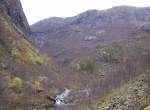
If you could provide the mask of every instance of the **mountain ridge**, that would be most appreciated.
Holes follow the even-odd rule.
[[[113,42],[120,40],[123,40],[132,39],[139,30],[143,28],[143,29],[148,31],[149,30],[150,18],[149,14],[150,12],[150,8],[138,8],[125,6],[121,6],[119,7],[115,7],[107,10],[101,11],[93,10],[95,11],[88,11],[78,15],[74,17],[64,18],[50,18],[35,24],[31,26],[31,31],[34,35],[30,37],[35,45],[41,48],[45,46],[51,45],[48,51],[48,53],[52,54],[54,57],[57,50],[56,46],[58,49],[67,48],[67,44],[71,49],[73,48],[75,49],[79,47],[75,44],[81,45],[79,48],[83,45],[87,46],[88,48],[88,45],[95,45],[91,43],[93,43],[104,42],[108,43]]]
[[[90,10],[73,17],[65,18],[50,18],[30,26],[32,34],[30,37],[33,43],[43,52],[45,52],[53,58],[55,62],[59,65],[61,74],[66,75],[71,82],[69,87],[84,88],[90,88],[91,91],[89,93],[91,96],[91,100],[86,97],[82,104],[86,106],[79,105],[83,102],[78,105],[78,104],[73,108],[71,110],[79,106],[79,109],[84,110],[85,109],[97,110],[102,109],[101,106],[93,108],[92,104],[88,106],[84,102],[91,103],[86,100],[94,101],[101,100],[102,97],[111,94],[111,90],[117,91],[116,88],[120,88],[137,77],[149,70],[149,63],[148,59],[149,53],[149,48],[150,22],[150,17],[149,15],[150,11],[150,7],[143,8],[123,6],[119,7],[115,7],[107,10],[98,11],[96,10]],[[122,99],[120,100],[113,100],[109,103],[107,108],[111,110],[116,110],[117,108],[108,106],[114,103],[118,103],[117,106],[122,107],[122,105],[119,106],[120,102]],[[142,108],[140,106],[136,106],[132,103],[139,103],[136,101],[134,102],[134,97],[131,104],[135,110],[139,110]],[[137,97],[136,92],[133,92],[133,95]],[[132,107],[127,110],[133,110]],[[134,87],[131,83],[131,88]],[[74,86],[78,84],[81,86]],[[126,99],[124,96],[123,100]],[[140,103],[145,104],[141,101]],[[125,96],[128,96],[128,92],[127,94]],[[120,108],[122,110],[125,108]],[[137,89],[141,89],[137,87]],[[116,96],[112,96],[112,98]],[[146,88],[149,89],[149,87]]]
[[[150,32],[149,18],[145,11],[137,12],[146,16],[146,17],[138,17],[138,21],[135,22],[133,18],[130,22],[132,24],[118,20],[118,12],[117,12],[111,17],[104,15],[100,20],[96,18],[100,16],[97,11],[83,14],[74,18],[68,18],[70,21],[62,21],[60,22],[58,17],[55,23],[51,23],[56,19],[50,20],[50,24],[45,23],[43,28],[41,23],[39,27],[38,25],[39,32],[34,32],[31,28],[31,33],[25,16],[20,4],[20,0],[1,0],[0,3],[0,85],[0,108],[3,110],[49,110],[54,109],[75,110],[98,110],[102,108],[113,110],[119,109],[124,110],[122,107],[127,108],[129,104],[132,107],[127,110],[135,109],[142,110],[150,106],[149,93],[149,86],[150,82],[149,80],[150,66],[149,62],[150,48],[149,44],[150,40],[149,38]],[[63,99],[62,103],[71,103],[71,105],[63,106],[56,106],[57,96],[65,89],[70,91],[66,99]],[[111,95],[111,99],[106,100],[101,104],[102,99],[106,97],[112,93],[113,90],[119,94]],[[127,90],[123,91],[125,94],[122,98],[121,95],[118,91],[124,87],[127,83]],[[103,21],[107,22],[102,25]],[[139,77],[139,81],[135,79]],[[131,93],[133,97],[129,97]],[[129,19],[125,19],[126,22]],[[135,83],[131,82],[135,80]],[[138,101],[134,99],[139,99]],[[109,21],[113,20],[113,22]]]
[[[133,16],[133,17],[135,16],[140,17],[137,19],[148,19],[143,16],[137,15],[141,13],[139,12],[138,14],[138,11],[143,11],[141,12],[144,16],[145,13],[145,16],[147,12],[147,15],[150,11],[150,8],[149,7],[141,8],[136,7],[124,6],[117,6],[119,7],[115,7],[105,10],[89,10],[87,11],[72,17],[60,18],[62,17],[56,17],[48,18],[44,20],[41,20],[39,23],[43,23],[42,25],[44,25],[44,21],[46,22],[47,21],[46,25],[48,25],[50,22],[53,26],[53,22],[56,26],[58,22],[58,26],[60,23],[60,27],[62,23],[63,26],[63,23],[72,23],[79,20],[80,19],[81,19],[85,18],[84,23],[86,19],[90,22],[94,22],[94,18],[95,20],[96,18],[100,20],[104,17],[106,19],[102,22],[110,22],[114,19],[116,20],[116,19],[120,17],[120,19],[123,15],[124,18],[126,16],[123,14],[128,13],[128,15],[126,17]],[[34,25],[36,27],[35,25],[38,25],[38,22],[32,25],[31,26],[32,31],[34,32],[34,27],[33,29]],[[83,23],[83,21],[79,21],[82,23]],[[122,15],[119,15],[119,13],[122,14]],[[116,18],[113,18],[113,16],[116,17]],[[136,12],[137,10],[137,13],[134,12]],[[55,29],[55,26],[54,27]]]

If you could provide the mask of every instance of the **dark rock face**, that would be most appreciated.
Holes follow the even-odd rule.
[[[18,31],[25,34],[25,35],[29,35],[30,31],[29,25],[26,18],[22,8],[21,4],[19,0],[1,0],[0,3],[0,7],[5,14],[8,20],[10,20],[10,22],[14,23],[14,26],[17,30]]]

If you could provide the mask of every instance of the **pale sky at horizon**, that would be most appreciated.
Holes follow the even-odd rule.
[[[110,8],[115,6],[126,5],[140,7],[145,7],[150,6],[150,0],[21,0],[24,11],[28,20],[29,24],[32,24],[46,18],[53,17],[69,17],[74,16],[78,14],[88,10],[91,9],[96,9],[101,10]]]

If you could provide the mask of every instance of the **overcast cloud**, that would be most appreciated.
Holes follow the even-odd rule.
[[[28,19],[30,25],[42,19],[50,17],[55,17],[53,16],[60,17],[67,17],[74,16],[89,9],[100,9],[98,10],[107,9],[113,7],[113,6],[126,5],[140,7],[145,7],[150,6],[150,0],[21,0],[23,8]]]

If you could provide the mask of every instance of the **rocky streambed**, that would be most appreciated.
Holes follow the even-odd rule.
[[[47,109],[50,110],[63,110],[64,106],[65,107],[73,106],[83,101],[87,98],[87,100],[90,95],[90,89],[76,90],[71,90],[67,88],[65,88],[63,92],[57,95],[56,96],[54,99],[52,99],[54,102],[54,106]],[[70,97],[74,97],[75,98],[70,98]]]

